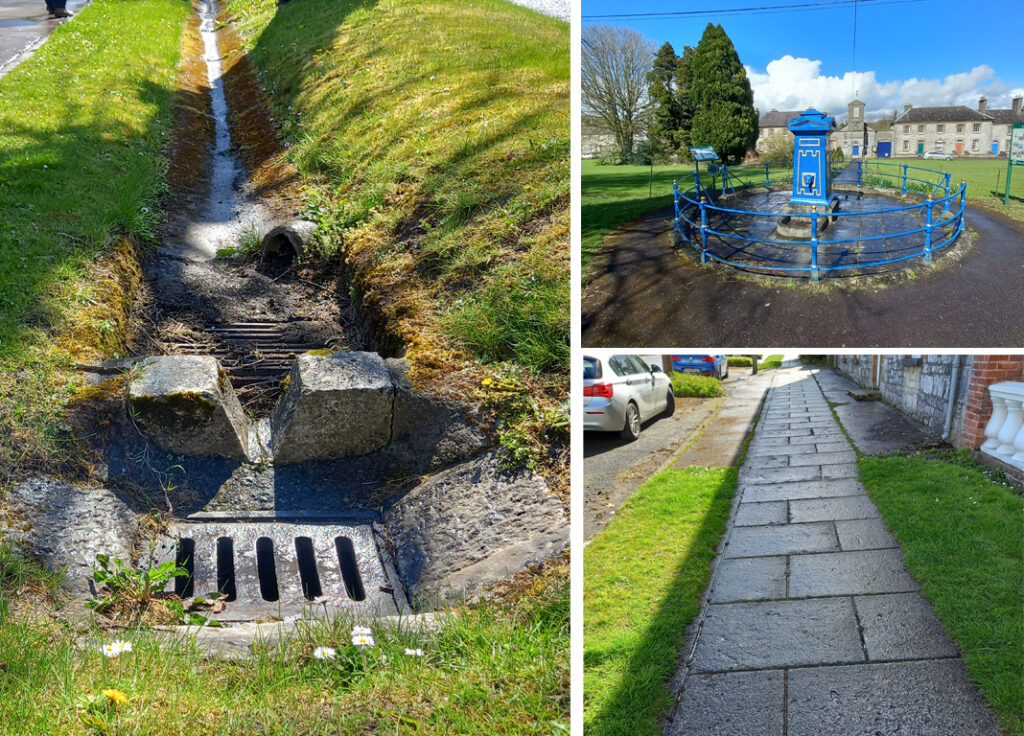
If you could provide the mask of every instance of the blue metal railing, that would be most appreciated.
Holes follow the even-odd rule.
[[[819,218],[823,215],[813,208],[811,213],[769,213],[727,208],[714,204],[711,190],[702,185],[698,171],[684,176],[682,181],[691,180],[691,186],[680,192],[679,179],[673,183],[675,216],[673,226],[686,242],[699,251],[701,266],[713,260],[738,268],[788,272],[809,272],[811,281],[818,282],[821,271],[837,271],[888,265],[917,258],[930,265],[932,254],[955,241],[963,231],[966,200],[966,182],[962,181],[958,190],[950,190],[950,174],[902,164],[856,161],[857,185],[862,186],[868,173],[868,185],[896,189],[906,196],[908,190],[926,193],[925,202],[884,209],[850,212],[826,212],[825,216],[834,219],[849,217],[876,216],[902,212],[924,215],[924,226],[895,233],[820,241]],[[809,218],[811,225],[810,240],[784,240],[745,236],[714,229],[708,223],[709,212],[768,219]],[[924,233],[924,245],[920,251],[894,257],[844,265],[819,265],[819,249],[824,246],[902,238]],[[708,248],[708,235],[743,242],[802,247],[810,250],[810,266],[789,266],[767,260],[764,265],[749,262],[739,263],[717,255]],[[792,164],[785,162],[771,162],[752,167],[742,167],[741,172],[730,172],[724,164],[720,170],[722,185],[718,192],[776,184],[792,180]],[[935,229],[954,226],[955,230],[949,237],[938,244],[934,243]],[[939,175],[939,180],[918,178],[917,172]],[[935,208],[940,208],[936,219]],[[897,171],[882,170],[891,167]]]

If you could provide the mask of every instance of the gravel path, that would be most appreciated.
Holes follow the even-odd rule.
[[[570,18],[570,0],[509,0],[515,4],[535,10],[543,14],[569,22]]]

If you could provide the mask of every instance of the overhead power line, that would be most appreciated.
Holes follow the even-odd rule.
[[[691,17],[799,12],[830,9],[856,3],[874,6],[897,5],[932,1],[930,0],[821,0],[816,2],[793,3],[781,5],[755,6],[740,8],[721,8],[679,11],[666,11],[647,13],[629,13],[582,15],[582,20],[656,20]]]

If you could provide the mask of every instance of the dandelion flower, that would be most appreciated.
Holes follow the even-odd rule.
[[[372,635],[368,634],[359,634],[353,633],[352,638],[352,645],[359,647],[371,647],[375,646],[375,641]]]
[[[104,695],[117,705],[122,705],[128,702],[128,696],[123,692],[116,689],[106,689],[101,692]]]
[[[313,653],[314,658],[321,660],[333,660],[336,656],[336,651],[334,648],[321,646],[316,648]]]
[[[405,648],[404,653],[406,656],[421,657],[425,656],[423,650],[419,648],[415,649]]]

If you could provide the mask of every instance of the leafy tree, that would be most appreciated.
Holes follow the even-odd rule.
[[[670,42],[665,42],[655,55],[651,71],[647,74],[649,99],[652,107],[648,137],[653,150],[658,156],[670,156],[675,153],[679,146],[678,133],[681,128],[681,106],[679,98],[679,86],[677,78],[677,65],[679,60]]]
[[[731,41],[721,26],[709,23],[686,68],[684,80],[694,112],[691,133],[693,145],[712,146],[726,164],[740,163],[746,152],[756,143],[758,133],[758,117],[753,105],[753,94],[745,70]]]
[[[623,161],[632,161],[635,138],[643,129],[650,106],[647,87],[647,76],[655,49],[652,43],[632,29],[595,25],[584,27],[582,34],[581,75],[581,91],[583,112],[600,117],[614,137]]]
[[[787,130],[777,135],[767,137],[761,146],[760,155],[761,160],[767,162],[785,162],[792,163],[794,154],[794,135]]]

